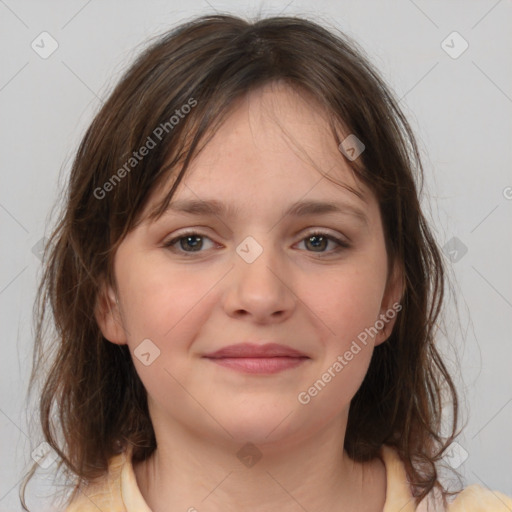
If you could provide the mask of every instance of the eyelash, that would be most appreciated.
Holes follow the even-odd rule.
[[[320,257],[326,257],[329,255],[336,254],[351,247],[351,245],[347,242],[324,232],[318,230],[307,233],[301,240],[301,242],[307,239],[315,236],[324,237],[328,240],[337,243],[338,247],[331,251],[316,253],[320,255]],[[198,251],[182,251],[172,246],[184,238],[196,235],[202,238],[207,238],[211,240],[208,236],[194,230],[190,230],[182,233],[178,236],[171,239],[163,244],[163,247],[180,254],[190,257],[194,255],[205,251],[202,250]],[[315,251],[306,251],[309,252],[315,253]]]

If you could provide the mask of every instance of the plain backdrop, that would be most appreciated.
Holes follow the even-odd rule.
[[[249,17],[280,14],[299,15],[339,28],[358,41],[396,95],[417,136],[426,172],[422,201],[455,283],[447,308],[447,330],[440,340],[464,398],[466,428],[448,458],[469,484],[477,483],[512,495],[512,288],[511,284],[512,156],[512,1],[426,1],[416,0],[378,1],[222,1],[208,0],[129,1],[95,0],[39,1],[0,0],[0,150],[1,172],[0,205],[1,249],[0,288],[1,355],[0,435],[0,511],[19,511],[18,484],[43,438],[31,436],[27,424],[36,412],[25,400],[32,351],[32,306],[41,269],[38,248],[51,227],[49,215],[67,175],[80,138],[107,94],[147,40],[196,15],[221,11]],[[29,489],[29,504],[42,511],[37,492],[51,492],[48,481],[41,477]],[[57,49],[45,59],[32,46],[44,36],[46,52],[58,43]]]

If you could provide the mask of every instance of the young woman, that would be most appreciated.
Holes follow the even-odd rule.
[[[166,34],[141,55],[120,82],[87,131],[74,162],[65,209],[55,231],[42,285],[33,380],[46,374],[41,400],[41,421],[47,442],[59,455],[74,491],[65,504],[66,511],[300,511],[512,510],[512,499],[475,485],[453,495],[446,490],[438,474],[441,458],[457,435],[457,393],[435,345],[435,330],[443,299],[444,276],[442,256],[420,208],[418,191],[423,172],[414,137],[392,94],[352,40],[297,17],[266,18],[252,23],[236,17],[220,15],[197,18]],[[53,352],[48,352],[42,328],[48,302],[59,336]],[[449,403],[454,421],[447,437],[440,434],[442,406]]]

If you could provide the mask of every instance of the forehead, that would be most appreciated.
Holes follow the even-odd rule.
[[[349,179],[352,173],[349,166],[344,164],[344,159],[338,148],[328,120],[329,113],[316,100],[286,85],[278,83],[271,83],[247,94],[236,101],[209,143],[197,157],[188,174],[191,179],[196,167],[200,167],[202,172],[198,179],[206,175],[205,170],[210,166],[217,171],[230,163],[236,164],[241,171],[243,167],[249,167],[261,176],[268,168],[273,176],[280,174],[290,175],[295,169],[299,172],[309,167],[319,166],[324,172],[337,165]]]
[[[278,204],[286,205],[295,201],[321,198],[330,201],[342,200],[365,209],[374,200],[372,193],[357,177],[339,150],[329,122],[328,112],[314,100],[285,85],[276,83],[254,90],[236,101],[220,126],[206,145],[192,160],[171,201],[188,199],[198,201],[208,198],[214,198],[223,203],[234,203],[238,210],[251,206],[259,206],[260,210]],[[175,179],[172,175],[155,195],[149,206],[158,204],[166,195]]]

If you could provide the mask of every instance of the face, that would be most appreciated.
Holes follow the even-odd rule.
[[[150,411],[157,436],[159,428],[186,428],[205,437],[261,444],[303,438],[333,423],[346,424],[349,403],[364,379],[375,345],[387,339],[394,321],[387,313],[399,297],[387,275],[387,255],[378,203],[372,193],[355,179],[333,139],[321,108],[284,86],[273,85],[253,92],[242,100],[191,165],[170,204],[188,201],[217,202],[225,209],[214,213],[170,210],[156,221],[144,222],[131,231],[118,248],[114,263],[117,290],[109,289],[96,316],[105,337],[113,343],[128,344],[137,371],[147,391]],[[245,342],[260,345],[274,343],[299,352],[301,357],[239,358],[213,359],[205,356],[229,346]],[[333,203],[339,210],[303,208],[286,214],[298,202]],[[146,212],[164,196],[168,188],[163,188],[150,199]],[[355,188],[362,198],[339,184]]]

